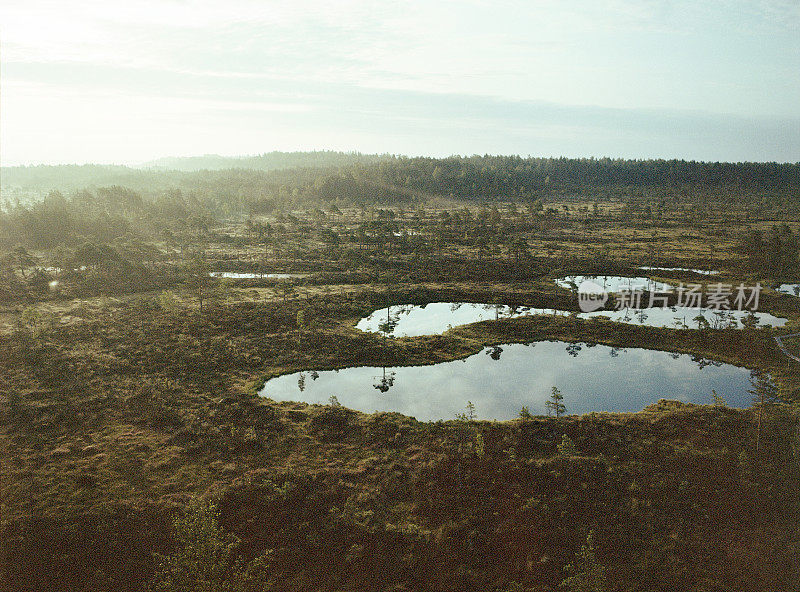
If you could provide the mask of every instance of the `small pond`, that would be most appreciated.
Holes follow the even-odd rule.
[[[602,310],[588,313],[580,313],[576,316],[585,319],[603,316],[612,321],[646,326],[697,329],[703,326],[703,321],[698,320],[697,316],[702,316],[710,329],[733,328],[741,329],[745,326],[742,321],[750,315],[749,311],[725,310],[718,311],[706,309],[699,309],[684,307],[654,307],[643,309]],[[781,327],[786,324],[787,319],[763,312],[754,312],[753,317],[758,326]]]
[[[641,266],[637,269],[648,271],[671,271],[690,272],[703,275],[717,275],[721,272],[714,270],[699,269],[693,268],[671,267],[661,267]]]
[[[328,371],[307,371],[280,376],[267,381],[259,394],[277,401],[301,401],[325,404],[334,395],[343,406],[365,412],[394,411],[425,421],[448,420],[465,411],[467,401],[474,403],[478,419],[514,419],[525,405],[532,414],[546,414],[545,403],[555,385],[563,393],[567,414],[580,414],[592,411],[633,412],[664,398],[704,404],[712,404],[712,389],[732,407],[750,406],[750,370],[683,354],[635,348],[623,349],[591,344],[542,341],[529,344],[515,344],[490,347],[465,359],[431,365],[387,368],[359,367]]]
[[[388,321],[393,330],[388,334],[398,337],[412,337],[442,333],[453,327],[486,320],[543,314],[551,314],[568,315],[565,311],[527,307],[517,307],[513,309],[504,305],[442,302],[423,305],[400,305],[390,307]],[[359,321],[355,328],[369,332],[383,331],[387,322],[387,308],[376,311]]]
[[[292,278],[303,277],[302,274],[282,273],[263,273],[237,272],[211,272],[209,275],[213,277],[233,279],[288,279]]]
[[[786,284],[781,284],[777,291],[782,293],[787,294],[794,296],[800,296],[800,284],[796,283],[784,283]]]
[[[603,276],[593,276],[575,275],[561,278],[555,280],[557,285],[564,288],[568,288],[579,287],[581,283],[588,280],[600,286],[607,292],[617,292],[622,289],[633,290],[661,291],[673,289],[671,285],[664,283],[655,281],[645,277]]]
[[[564,315],[574,314],[577,318],[586,319],[602,316],[616,322],[657,327],[686,328],[698,329],[697,315],[703,316],[710,328],[722,328],[735,323],[738,329],[743,327],[742,319],[748,315],[747,311],[723,311],[717,312],[706,309],[702,310],[684,307],[670,307],[641,309],[603,310],[587,313],[571,313],[567,311],[520,306],[512,308],[504,305],[466,303],[438,302],[425,305],[400,305],[390,307],[388,319],[386,308],[378,310],[358,322],[355,328],[370,332],[384,331],[387,325],[392,329],[388,334],[395,337],[412,337],[441,334],[453,327],[486,320],[536,315]],[[779,327],[785,325],[786,319],[757,311],[755,317],[758,324]]]

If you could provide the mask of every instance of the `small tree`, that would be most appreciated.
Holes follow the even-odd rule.
[[[299,341],[306,327],[307,322],[305,312],[303,309],[299,309],[296,315],[296,322],[298,330],[298,341]]]
[[[25,308],[20,316],[20,321],[21,325],[27,328],[31,335],[35,338],[40,334],[43,321],[43,314],[34,306],[29,306]]]
[[[756,329],[758,326],[758,318],[754,311],[751,310],[748,314],[741,318],[742,325],[747,329]]]
[[[21,245],[17,245],[6,257],[9,264],[12,268],[15,267],[19,270],[23,278],[25,277],[25,270],[37,264],[37,259],[33,256],[29,254],[27,250]]]
[[[476,434],[475,441],[475,451],[477,456],[482,459],[485,455],[485,444],[483,436],[480,432]]]
[[[545,404],[549,415],[555,414],[556,417],[559,417],[566,412],[566,407],[562,402],[564,397],[560,390],[555,386],[553,386],[550,398]]]
[[[692,319],[697,323],[697,328],[702,331],[710,329],[710,324],[706,318],[701,314],[699,314]]]
[[[212,502],[194,501],[185,514],[173,520],[177,545],[175,552],[167,556],[157,555],[158,565],[150,586],[151,592],[242,592],[250,590],[267,590],[272,587],[268,577],[268,552],[246,564],[241,561],[231,561],[241,541],[233,535],[225,533],[218,523],[218,510]]]
[[[228,304],[233,293],[233,281],[229,278],[219,278],[212,286],[214,296],[219,303],[221,301]]]
[[[173,521],[178,547],[172,555],[158,557],[159,563],[152,587],[153,592],[197,591],[217,589],[222,590],[229,590],[225,577],[229,561],[237,543],[234,537],[225,535],[218,523],[218,515],[216,507],[210,502],[194,502],[185,515],[176,517]]]
[[[523,420],[525,421],[533,419],[533,416],[529,410],[527,406],[523,406],[520,411],[519,413],[519,417]]]
[[[580,551],[576,553],[574,561],[563,569],[568,576],[560,583],[560,587],[566,588],[572,592],[604,592],[608,589],[604,566],[599,563],[596,558],[593,537],[595,532],[591,531],[587,535],[585,543],[581,547]]]
[[[469,421],[473,421],[475,420],[477,416],[476,415],[475,406],[471,401],[467,401],[467,420]]]
[[[460,413],[456,414],[456,418],[461,421],[471,422],[476,420],[477,417],[475,405],[470,401],[468,401],[466,407],[466,413]]]
[[[279,288],[280,293],[283,299],[283,302],[286,303],[287,299],[293,297],[296,292],[294,284],[289,280],[285,280],[280,283]]]

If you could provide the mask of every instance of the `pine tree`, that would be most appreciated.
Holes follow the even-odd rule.
[[[557,387],[553,386],[550,398],[545,404],[548,411],[548,415],[555,414],[556,417],[559,417],[566,412],[566,407],[562,402],[564,397],[560,390]]]
[[[251,590],[270,590],[272,586],[269,569],[269,551],[246,564],[240,560],[234,561],[234,555],[240,544],[238,537],[225,532],[219,524],[217,507],[213,503],[196,500],[188,509],[185,515],[179,516],[173,520],[177,545],[175,552],[169,556],[156,555],[158,563],[154,577],[150,584],[150,592],[243,592]]]
[[[566,588],[572,592],[604,592],[608,589],[605,568],[597,560],[593,540],[594,532],[590,530],[585,541],[573,562],[564,568],[568,576],[561,582],[560,587]]]

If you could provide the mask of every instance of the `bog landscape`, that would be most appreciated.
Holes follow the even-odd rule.
[[[211,590],[718,591],[795,591],[800,582],[800,336],[800,164],[486,156],[429,158],[324,151],[274,152],[246,158],[169,158],[140,166],[80,165],[3,167],[0,239],[0,588],[7,590]],[[601,308],[585,310],[587,289],[603,296]]]
[[[79,0],[1,0],[0,5],[0,592],[800,592],[800,2],[796,0]]]

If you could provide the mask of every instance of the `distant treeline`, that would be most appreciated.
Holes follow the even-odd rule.
[[[258,214],[341,205],[368,207],[374,205],[422,203],[435,196],[477,203],[496,201],[531,201],[584,194],[596,198],[614,194],[626,197],[670,195],[702,200],[721,192],[729,199],[754,202],[770,195],[786,205],[798,199],[800,184],[800,164],[754,163],[703,163],[682,161],[543,158],[523,158],[515,156],[480,156],[437,159],[334,153],[274,153],[242,160],[230,159],[235,163],[304,163],[315,166],[269,170],[234,168],[188,172],[91,165],[18,167],[3,169],[3,199],[0,203],[0,245],[21,244],[49,247],[85,239],[106,241],[147,229],[149,234],[167,229],[202,230],[214,220]],[[345,162],[340,167],[322,165]]]
[[[412,194],[443,195],[466,199],[526,198],[550,191],[577,190],[618,186],[635,187],[733,187],[742,189],[781,190],[800,187],[800,164],[758,163],[714,163],[677,160],[651,160],[540,158],[525,158],[517,156],[482,156],[435,158],[332,152],[274,153],[244,158],[228,158],[216,156],[165,159],[148,163],[154,168],[90,165],[7,167],[2,170],[3,196],[7,198],[15,192],[44,194],[53,189],[64,191],[111,185],[122,185],[142,192],[172,188],[199,190],[209,186],[257,185],[273,193],[282,187],[291,189],[298,196],[376,202],[407,198]]]

